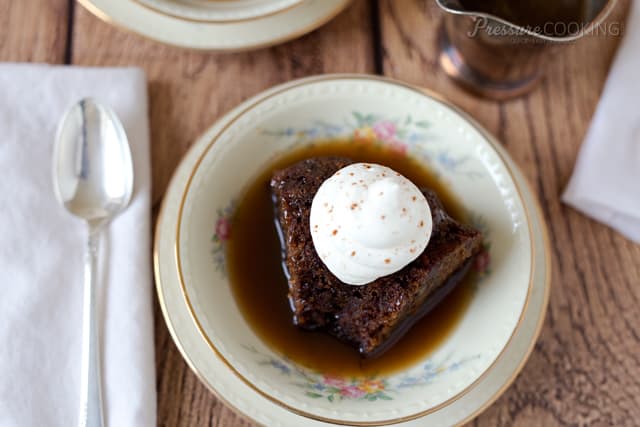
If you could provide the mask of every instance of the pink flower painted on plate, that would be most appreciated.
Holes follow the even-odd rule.
[[[407,154],[408,146],[408,145],[396,139],[394,139],[390,141],[389,140],[390,144],[389,145],[392,150],[402,155],[403,155]]]
[[[228,218],[222,217],[217,220],[215,230],[215,234],[217,238],[221,241],[225,241],[229,239],[231,234],[231,224]]]
[[[389,121],[379,121],[373,126],[373,130],[379,140],[390,142],[396,140],[396,136],[397,128],[393,122]]]
[[[340,390],[340,394],[344,397],[349,398],[359,398],[365,395],[366,393],[367,392],[354,385],[350,385],[345,387]]]
[[[326,374],[323,378],[323,382],[325,385],[340,388],[341,388],[347,385],[346,384],[344,380],[340,378],[328,376]]]
[[[488,269],[491,263],[491,259],[489,251],[483,248],[476,258],[474,267],[477,273],[485,273]]]

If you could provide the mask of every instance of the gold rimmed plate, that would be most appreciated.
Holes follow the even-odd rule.
[[[354,425],[380,425],[421,417],[438,411],[464,396],[491,371],[521,326],[532,293],[535,261],[531,213],[523,199],[521,187],[510,166],[477,126],[449,105],[414,88],[384,79],[361,76],[322,76],[288,84],[257,100],[231,119],[210,141],[191,172],[179,208],[175,253],[180,285],[195,324],[214,355],[222,360],[232,372],[261,396],[297,414],[316,420]],[[349,139],[369,134],[373,143],[392,144],[427,165],[446,181],[484,231],[490,251],[491,267],[477,288],[474,298],[459,325],[443,344],[424,360],[399,373],[375,378],[377,391],[384,387],[384,398],[372,399],[365,393],[352,393],[335,400],[307,389],[328,390],[325,373],[306,370],[271,350],[253,333],[236,306],[224,270],[223,239],[216,235],[216,225],[231,209],[232,203],[267,162],[293,148],[332,136]],[[365,386],[355,379],[344,381],[344,389]],[[385,133],[375,133],[384,127]]]
[[[202,5],[194,9],[195,3],[186,8],[175,0],[78,0],[84,7],[104,21],[156,41],[170,45],[199,50],[228,51],[237,51],[255,49],[273,45],[293,39],[309,32],[321,26],[333,18],[349,4],[351,0],[278,0],[284,2],[276,9],[253,8],[253,14],[242,19],[221,22],[211,19],[212,7],[206,8]],[[191,10],[192,14],[186,13],[185,10]]]
[[[134,0],[137,2],[155,11],[169,16],[198,22],[219,23],[230,23],[254,20],[281,13],[299,5],[305,0],[179,0]]]
[[[216,134],[238,113],[257,100],[271,95],[282,88],[276,88],[246,102],[215,125],[196,143],[179,167],[168,190],[157,226],[154,255],[157,289],[163,312],[171,333],[183,356],[202,381],[216,394],[235,409],[263,425],[302,426],[320,426],[328,424],[295,414],[267,399],[244,382],[220,359],[212,356],[210,347],[202,338],[191,317],[181,292],[177,269],[174,262],[175,238],[179,205],[187,181],[198,159]],[[550,270],[548,240],[546,236],[546,228],[535,199],[518,169],[497,142],[483,131],[485,137],[507,162],[522,190],[524,202],[531,215],[535,256],[532,287],[529,300],[520,325],[506,348],[490,371],[468,392],[446,406],[412,421],[398,419],[402,426],[443,425],[456,425],[469,419],[485,408],[505,390],[522,368],[540,331],[548,299]],[[470,122],[480,129],[468,116]]]

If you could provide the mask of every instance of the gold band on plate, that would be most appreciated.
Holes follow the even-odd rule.
[[[301,79],[293,83],[287,84],[269,95],[258,99],[236,114],[218,131],[200,155],[190,173],[180,202],[176,230],[176,240],[174,248],[176,264],[180,286],[189,312],[199,332],[216,356],[243,382],[259,394],[274,403],[298,415],[318,421],[351,426],[376,426],[394,424],[416,419],[434,412],[458,400],[479,383],[496,365],[511,342],[515,334],[520,328],[530,300],[533,283],[533,269],[535,265],[535,251],[533,245],[533,232],[531,223],[532,219],[521,192],[520,186],[509,164],[501,152],[494,147],[495,142],[491,138],[487,138],[488,133],[474,120],[469,120],[468,115],[436,94],[396,80],[384,77],[352,74],[335,74]],[[184,282],[179,244],[183,213],[187,195],[195,174],[206,155],[220,136],[244,114],[266,100],[292,89],[311,83],[335,80],[349,80],[347,79],[380,81],[409,89],[441,104],[468,120],[473,127],[484,136],[486,140],[503,163],[513,182],[524,210],[530,237],[531,264],[526,298],[515,328],[499,354],[486,370],[471,384],[458,394],[431,408],[414,414],[392,419],[367,422],[346,422],[342,420],[318,416],[298,409],[273,397],[260,389],[247,379],[232,365],[225,358],[207,334],[196,315]]]
[[[145,3],[141,0],[132,0],[141,6],[154,12],[159,13],[174,18],[190,22],[199,23],[207,23],[218,24],[233,23],[248,22],[268,17],[289,11],[294,8],[300,6],[303,2],[309,0],[298,0],[293,4],[284,8],[263,14],[251,17],[226,20],[218,19],[199,19],[186,17],[167,12],[151,5]]]
[[[159,39],[153,36],[143,33],[138,30],[117,22],[114,18],[94,4],[94,0],[77,0],[82,6],[99,19],[106,23],[124,31],[134,34],[147,40],[187,50],[213,52],[239,52],[264,48],[276,45],[293,40],[306,34],[324,25],[333,19],[347,7],[353,0],[343,0],[338,4],[336,8],[308,26],[283,36],[264,42],[251,44],[240,47],[203,47],[199,46],[195,47]],[[175,17],[171,15],[165,15],[173,19],[208,25],[224,26],[226,24],[209,23],[202,21],[198,21]],[[157,11],[141,4],[134,0],[133,2],[151,13],[158,13]],[[256,19],[265,19],[275,15],[271,14]],[[281,12],[290,12],[293,7]],[[294,6],[303,6],[299,3]],[[228,22],[227,24],[233,24],[232,22]],[[241,23],[246,21],[235,22]]]
[[[478,416],[498,399],[512,384],[527,362],[532,352],[539,337],[543,327],[550,296],[550,287],[552,271],[551,248],[547,225],[543,215],[542,209],[529,184],[524,176],[522,176],[522,184],[532,196],[532,201],[536,215],[540,222],[544,250],[545,264],[546,268],[545,275],[543,301],[534,333],[529,343],[526,351],[522,359],[512,374],[494,394],[479,408],[460,422],[456,427],[460,427]],[[463,111],[458,111],[471,123],[475,126],[484,134],[486,139],[494,146],[499,144],[496,138],[485,129],[473,118]]]

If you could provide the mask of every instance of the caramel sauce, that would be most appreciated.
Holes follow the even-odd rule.
[[[443,301],[440,305],[415,324],[391,349],[375,359],[362,359],[355,349],[322,332],[305,331],[293,325],[292,314],[287,298],[288,286],[282,267],[281,250],[274,223],[274,214],[269,187],[270,178],[274,170],[286,167],[304,159],[320,156],[345,156],[357,161],[376,163],[390,167],[414,182],[419,187],[429,187],[436,191],[450,215],[464,222],[463,209],[443,183],[431,172],[423,167],[418,161],[377,144],[348,141],[326,141],[294,151],[272,162],[254,181],[239,200],[232,222],[231,236],[227,248],[227,263],[233,293],[243,315],[254,332],[275,351],[304,366],[321,372],[335,375],[358,376],[389,373],[400,370],[417,362],[434,350],[453,330],[470,303],[473,293],[473,279],[469,275]]]

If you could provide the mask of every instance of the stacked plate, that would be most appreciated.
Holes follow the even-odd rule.
[[[351,0],[79,0],[85,7],[101,19],[154,40],[172,45],[195,49],[229,51],[253,49],[277,44],[300,36],[317,28],[330,20],[348,5]]]
[[[168,327],[183,356],[202,381],[227,404],[261,424],[272,426],[374,425],[398,424],[404,426],[457,425],[474,417],[494,401],[516,377],[530,353],[541,328],[548,300],[550,267],[546,228],[537,203],[520,171],[499,144],[471,118],[438,97],[417,88],[381,78],[352,75],[327,75],[291,82],[265,92],[243,103],[211,127],[195,144],[177,170],[168,189],[157,226],[154,255],[157,290]],[[269,162],[292,149],[326,138],[356,139],[369,138],[383,144],[393,144],[434,170],[463,203],[485,235],[485,272],[459,325],[438,348],[415,365],[397,373],[364,379],[332,377],[300,366],[266,346],[247,325],[234,300],[224,269],[224,244],[216,228],[229,214],[233,202]]]

